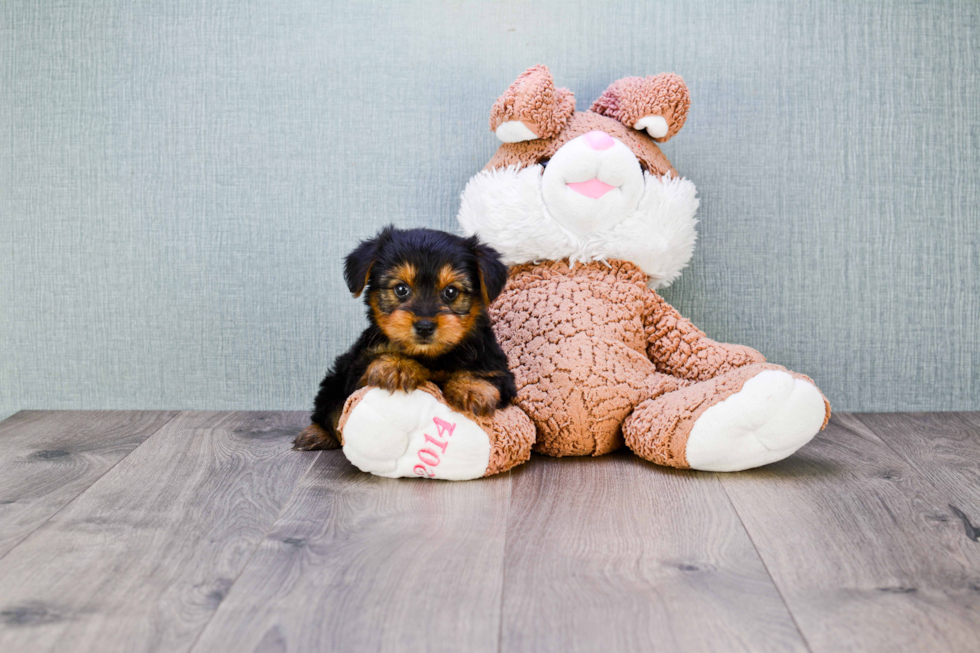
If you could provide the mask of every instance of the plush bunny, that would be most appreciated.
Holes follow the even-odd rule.
[[[654,141],[667,141],[682,128],[690,105],[688,88],[675,74],[625,78],[613,83],[587,112],[577,112],[571,91],[555,87],[548,68],[538,65],[525,71],[492,106],[489,126],[503,143],[485,167],[466,184],[458,219],[466,235],[476,235],[500,252],[511,269],[506,288],[489,309],[495,332],[518,382],[517,405],[483,419],[452,412],[434,386],[406,395],[366,387],[349,399],[341,423],[345,454],[359,468],[384,475],[463,479],[499,472],[527,459],[529,450],[553,456],[604,454],[626,445],[639,456],[662,465],[713,471],[743,470],[781,460],[805,445],[828,421],[831,407],[809,378],[773,364],[752,348],[714,342],[664,301],[654,290],[675,281],[692,256],[698,203],[694,183],[679,176]],[[462,425],[454,435],[430,442],[440,423]],[[436,465],[417,464],[420,456]]]

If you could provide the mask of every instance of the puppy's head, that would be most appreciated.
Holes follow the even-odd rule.
[[[500,261],[497,252],[474,237],[466,238],[428,229],[400,230],[389,226],[373,239],[362,242],[345,260],[345,278],[349,288],[356,298],[367,288],[366,302],[370,309],[369,317],[393,343],[408,355],[434,357],[449,351],[465,340],[485,313],[487,306],[502,292],[507,276],[507,269]]]

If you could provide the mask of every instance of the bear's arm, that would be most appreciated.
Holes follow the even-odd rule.
[[[710,339],[687,319],[682,316],[653,290],[648,290],[644,323],[647,339],[647,354],[660,372],[693,381],[707,380],[733,369],[754,363],[765,362],[764,355],[747,346],[719,343]]]

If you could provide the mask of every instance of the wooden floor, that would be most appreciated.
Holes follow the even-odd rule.
[[[289,442],[308,419],[304,413],[26,412],[0,423],[0,652],[272,651],[980,651],[980,413],[837,415],[816,440],[790,459],[760,470],[726,475],[672,470],[648,464],[627,452],[595,459],[534,459],[514,472],[485,480],[458,483],[382,479],[357,472],[339,452],[293,452]]]

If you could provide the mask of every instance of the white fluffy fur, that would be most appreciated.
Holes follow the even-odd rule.
[[[695,421],[687,442],[685,455],[691,468],[705,471],[728,472],[754,468],[784,459],[796,451],[812,439],[822,426],[825,415],[825,404],[821,394],[812,383],[778,370],[766,370],[745,382],[741,390],[709,408]]]
[[[521,169],[510,167],[479,172],[471,179],[463,192],[458,220],[467,236],[475,234],[500,252],[506,264],[511,265],[536,261],[570,259],[571,263],[621,259],[633,262],[650,276],[649,287],[661,289],[676,280],[692,256],[697,234],[695,230],[698,201],[694,184],[687,179],[644,175],[645,188],[637,208],[626,218],[610,228],[579,236],[562,227],[549,213],[542,198],[542,169],[540,164]]]
[[[545,206],[552,218],[580,238],[589,236],[597,231],[609,228],[626,218],[635,211],[645,190],[644,174],[638,160],[628,146],[616,139],[611,139],[613,146],[595,150],[588,142],[589,134],[576,138],[563,145],[552,157],[541,178],[541,191]],[[586,182],[594,179],[615,187],[598,198],[591,198],[569,188],[567,182]]]
[[[367,392],[350,414],[343,430],[344,442],[343,451],[348,460],[362,471],[389,478],[420,477],[450,480],[467,480],[482,477],[488,468],[491,447],[487,433],[465,415],[457,413],[431,395],[420,390],[409,393],[398,391],[392,393],[377,387]],[[433,417],[454,425],[451,435],[440,432]],[[427,440],[426,434],[444,442],[443,449]],[[419,453],[427,449],[430,453],[423,456]]]

